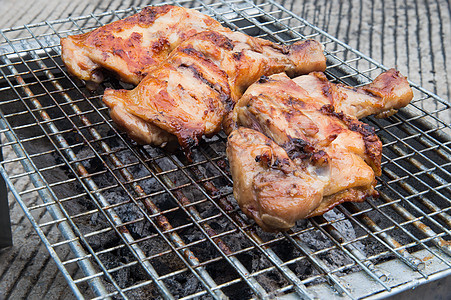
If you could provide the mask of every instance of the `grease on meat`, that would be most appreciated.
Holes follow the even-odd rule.
[[[70,73],[83,80],[99,83],[104,79],[103,70],[109,70],[118,76],[123,81],[137,85],[145,76],[149,69],[159,65],[170,53],[175,48],[183,41],[196,33],[206,30],[221,30],[226,29],[215,20],[195,10],[168,5],[146,7],[135,15],[119,20],[83,34],[69,36],[61,39],[62,53],[62,59]]]
[[[299,42],[289,46],[278,45],[269,41],[230,31],[205,31],[197,34],[184,41],[172,52],[168,58],[150,72],[134,90],[117,90],[107,89],[102,100],[113,110],[118,106],[128,115],[112,114],[114,121],[122,126],[132,138],[140,135],[129,131],[125,120],[131,115],[168,133],[166,136],[160,135],[158,139],[152,140],[137,139],[138,142],[162,145],[175,135],[184,152],[189,156],[190,148],[198,144],[203,135],[211,136],[220,130],[224,120],[224,129],[230,128],[230,112],[247,87],[263,75],[268,75],[284,71],[293,75],[297,75],[317,70],[325,70],[325,59],[322,45],[314,40]]]
[[[346,201],[360,202],[370,196],[376,196],[378,192],[374,189],[377,177],[381,174],[381,162],[382,144],[371,127],[357,119],[372,114],[378,114],[407,105],[412,98],[412,92],[405,78],[394,70],[389,70],[376,78],[374,82],[360,88],[353,88],[328,82],[324,75],[318,72],[292,79],[284,74],[278,74],[262,78],[250,87],[236,105],[233,112],[234,130],[229,138],[227,153],[234,182],[234,194],[240,206],[246,205],[259,208],[252,210],[244,207],[243,211],[256,220],[264,230],[287,230],[293,223],[293,215],[303,218],[322,214],[337,205]],[[297,198],[287,196],[286,188],[292,178],[277,176],[278,180],[269,180],[265,185],[265,193],[272,196],[263,198],[255,192],[260,186],[260,172],[247,172],[246,170],[260,170],[261,166],[256,159],[245,158],[246,151],[252,152],[252,146],[244,141],[236,142],[236,136],[242,136],[243,127],[247,128],[246,137],[249,141],[262,134],[267,137],[266,146],[274,148],[273,142],[279,146],[277,157],[288,157],[291,164],[303,167],[296,172],[297,176],[312,176],[312,166],[317,166],[320,161],[323,170],[321,179],[324,185],[317,190],[322,199],[310,198],[311,191],[300,185],[291,191]],[[294,206],[283,205],[284,209],[294,212],[280,212],[276,215],[283,220],[266,222],[261,216],[272,213],[266,210],[272,207],[280,207],[280,198],[284,204],[291,199]],[[271,178],[280,173],[279,169],[271,167],[264,171]],[[303,195],[305,203],[295,205]],[[267,204],[260,205],[261,200]]]

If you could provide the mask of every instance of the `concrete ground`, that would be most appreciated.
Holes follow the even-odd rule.
[[[438,0],[432,1],[373,1],[369,0],[329,1],[325,0],[313,1],[292,1],[287,0],[280,3],[319,27],[387,66],[396,67],[410,79],[446,99],[450,99],[451,68],[447,67],[451,60],[451,5],[449,1]],[[14,246],[0,251],[0,298],[21,299],[64,299],[73,297],[66,282],[28,221],[13,196],[8,195],[14,241]],[[44,0],[10,1],[0,0],[2,15],[0,19],[0,28],[10,27],[47,20],[57,19],[130,7],[147,5],[147,1],[127,1],[74,0],[68,1]],[[450,278],[426,288],[419,288],[412,292],[428,299],[429,291],[439,289],[444,297],[450,294]],[[31,183],[26,180],[17,180],[13,183],[19,191],[28,187]],[[48,229],[50,235],[59,236],[58,230],[54,226]],[[45,212],[38,221],[50,220],[50,216]],[[10,167],[9,174],[20,171],[19,166]],[[12,159],[14,154],[6,151],[5,160]],[[23,199],[29,204],[34,203],[38,199]],[[405,299],[411,298],[412,294],[404,294]],[[80,271],[74,268],[71,273],[75,274]],[[63,258],[68,254],[60,253]]]

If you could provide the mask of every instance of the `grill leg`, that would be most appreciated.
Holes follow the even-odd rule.
[[[10,220],[9,208],[8,204],[6,184],[4,179],[0,174],[0,249],[7,247],[12,246],[12,236]],[[0,145],[0,161],[3,161],[3,156],[2,152],[1,143]]]

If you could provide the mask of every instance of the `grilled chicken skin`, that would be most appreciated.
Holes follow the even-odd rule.
[[[374,188],[376,181],[375,177],[381,175],[381,162],[382,144],[371,127],[344,113],[335,111],[329,97],[318,97],[318,92],[311,84],[305,89],[284,74],[277,74],[262,79],[250,86],[234,108],[234,118],[239,128],[232,132],[232,136],[243,127],[251,129],[254,133],[247,133],[248,136],[263,134],[279,145],[290,159],[296,163],[297,159],[309,159],[313,162],[321,162],[323,167],[328,166],[329,172],[321,178],[327,182],[321,190],[321,201],[315,201],[316,206],[304,210],[303,216],[308,217],[322,214],[336,205],[346,201],[360,202],[369,196],[378,195]],[[245,180],[241,177],[254,176],[254,179],[245,179],[252,184],[251,189],[256,189],[256,175],[240,174],[253,167],[243,164],[259,164],[257,159],[247,161],[236,159],[237,153],[246,151],[244,147],[250,147],[243,143],[243,150],[239,144],[227,150],[231,170],[234,182],[234,195],[239,203],[247,203],[246,193],[241,184],[235,184]],[[282,177],[276,181],[272,181],[265,186],[267,194],[272,193],[272,198],[260,199],[257,194],[252,202],[268,201],[277,207],[280,196],[286,197],[281,187],[287,184]],[[263,225],[265,230],[285,230],[289,224],[294,224],[290,218],[285,225],[281,222]],[[259,209],[259,215],[266,214],[264,208],[272,205],[265,205]],[[259,223],[264,222],[254,214],[247,213]],[[302,194],[304,190],[299,188],[297,192]],[[303,215],[297,210],[297,216]],[[281,192],[281,196],[276,195]]]
[[[313,160],[309,158],[296,158],[296,163],[290,158],[285,150],[263,134],[252,129],[241,127],[230,134],[227,144],[227,154],[234,182],[234,195],[244,213],[251,217],[266,231],[286,230],[293,226],[297,220],[307,217],[314,209],[318,207],[323,198],[324,190],[330,178],[330,168],[324,159],[322,164],[319,159]]]
[[[167,5],[161,6],[150,6],[145,8],[140,12],[132,16],[119,20],[83,34],[70,36],[61,39],[62,59],[70,73],[84,80],[98,83],[102,81],[104,77],[102,70],[108,70],[113,72],[123,81],[137,85],[145,76],[150,69],[158,65],[168,57],[169,53],[188,37],[205,30],[221,30],[226,29],[215,20],[195,10]]]
[[[406,105],[411,101],[413,94],[406,78],[393,68],[379,75],[373,82],[357,88],[330,83],[322,72],[315,72],[292,79],[283,74],[264,77],[250,87],[236,105],[233,111],[234,130],[229,138],[227,151],[234,184],[234,195],[243,211],[255,220],[265,231],[287,230],[298,219],[322,214],[340,203],[347,201],[359,202],[370,196],[376,196],[375,185],[375,177],[381,175],[381,160],[382,144],[371,127],[357,120],[371,114],[384,116]],[[316,194],[299,183],[289,186],[294,180],[298,181],[307,178],[316,178],[323,184],[314,185]],[[263,140],[262,136],[266,137],[264,144],[270,150],[260,151],[271,155],[256,154],[254,148],[263,148],[245,141]],[[260,194],[263,177],[268,178],[264,185],[264,192]],[[261,165],[262,157],[271,157],[264,160],[272,163]]]
[[[341,112],[359,119],[373,114],[377,117],[385,117],[396,113],[396,110],[409,104],[413,97],[413,93],[406,78],[398,71],[394,69],[390,69],[376,77],[373,82],[357,88],[329,82],[326,77],[322,72],[313,72],[307,75],[297,77],[292,80],[303,89],[306,93],[324,105],[331,104],[337,112]]]
[[[317,70],[325,70],[325,59],[322,45],[315,41],[311,40],[296,43],[290,46],[277,45],[269,41],[248,36],[239,32],[225,31],[204,31],[193,36],[181,43],[159,67],[152,69],[134,90],[117,90],[107,89],[104,94],[103,101],[115,113],[111,116],[136,142],[157,145],[163,145],[175,137],[188,156],[190,147],[197,145],[202,135],[212,135],[220,131],[223,120],[227,123],[229,119],[227,116],[248,86],[262,76],[285,71],[293,76]],[[132,127],[128,124],[133,115]],[[151,134],[156,129],[160,134]],[[223,128],[229,128],[228,124]]]

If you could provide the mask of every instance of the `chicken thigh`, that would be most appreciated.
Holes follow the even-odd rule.
[[[284,74],[278,74],[262,78],[248,88],[246,92],[236,105],[233,112],[234,130],[229,138],[227,153],[234,182],[234,194],[242,210],[266,230],[286,230],[294,222],[290,213],[277,212],[279,218],[276,223],[273,218],[266,222],[262,216],[268,214],[267,210],[276,207],[293,211],[293,215],[308,217],[322,214],[338,204],[347,201],[361,202],[369,196],[376,196],[376,176],[381,175],[381,163],[382,145],[373,128],[357,120],[356,116],[361,117],[404,106],[412,99],[412,93],[405,78],[392,69],[376,78],[374,82],[360,88],[354,88],[329,83],[323,74],[318,72],[293,79]],[[247,127],[246,138],[251,141],[262,134],[270,141],[279,145],[277,157],[288,157],[292,164],[303,167],[296,172],[297,176],[312,176],[312,164],[321,165],[323,186],[319,188],[317,196],[313,198],[309,196],[311,192],[302,187],[289,189],[295,197],[286,196],[291,179],[270,173],[281,174],[277,168],[271,167],[265,170],[265,176],[278,179],[265,182],[265,195],[272,195],[265,198],[256,193],[259,188],[261,180],[258,174],[246,171],[261,168],[261,164],[248,142],[236,143],[236,135],[242,135],[243,127]],[[249,152],[254,160],[245,158],[245,151]],[[271,166],[280,164],[278,159],[271,158],[277,162]],[[293,206],[284,205],[291,200]],[[252,203],[253,211],[248,208],[249,203]],[[248,191],[254,191],[251,198]],[[305,168],[307,159],[309,168]],[[268,147],[272,144],[266,140]],[[300,199],[306,203],[299,204]],[[394,78],[392,82],[386,78]],[[267,203],[260,206],[260,202]]]

